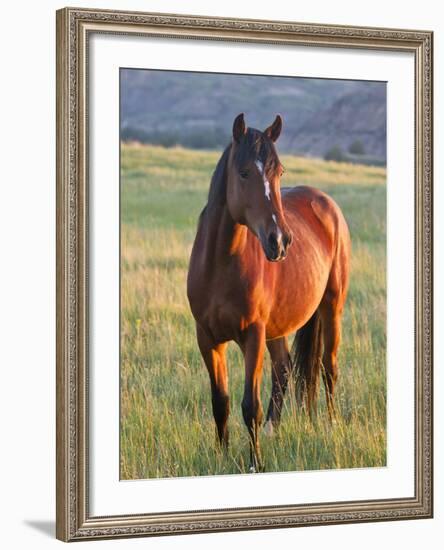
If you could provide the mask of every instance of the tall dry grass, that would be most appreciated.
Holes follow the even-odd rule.
[[[216,447],[208,376],[197,348],[193,319],[186,298],[186,272],[198,216],[205,202],[211,174],[219,157],[218,153],[156,147],[122,145],[121,320],[121,477],[125,479],[241,473],[248,471],[247,452],[248,442],[240,408],[245,368],[235,344],[229,346],[230,407],[230,451],[225,455]],[[338,421],[333,426],[328,423],[322,392],[318,417],[313,423],[297,408],[291,388],[286,400],[280,429],[273,438],[261,438],[266,471],[284,471],[383,466],[386,460],[386,177],[385,169],[284,156],[282,160],[286,170],[283,185],[309,184],[318,187],[332,195],[342,208],[349,225],[353,244],[350,290],[343,321],[343,340],[340,350],[340,376],[337,395]],[[261,396],[266,406],[270,392],[270,365],[267,357]]]

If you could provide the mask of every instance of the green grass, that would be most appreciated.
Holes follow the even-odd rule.
[[[229,453],[221,453],[216,446],[208,376],[197,347],[193,320],[186,297],[186,273],[198,216],[206,201],[210,178],[220,153],[122,144],[121,317],[121,479],[242,473],[248,472],[248,439],[241,412],[244,371],[241,355],[234,344],[230,344],[228,356],[231,406]],[[351,283],[343,321],[343,339],[339,354],[340,370],[336,401],[339,419],[332,425],[328,422],[322,389],[318,417],[312,422],[296,405],[291,387],[287,396],[280,429],[272,438],[260,437],[266,471],[285,471],[384,466],[386,459],[386,177],[385,169],[282,156],[286,171],[282,184],[286,186],[305,184],[316,186],[333,196],[344,212],[352,237]],[[270,362],[266,357],[261,399],[266,409],[270,391]]]

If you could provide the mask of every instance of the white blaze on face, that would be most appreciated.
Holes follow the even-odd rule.
[[[259,160],[256,160],[255,163],[263,179],[265,190],[265,195],[268,200],[271,200],[271,196],[270,183],[267,178],[265,172],[263,163]]]

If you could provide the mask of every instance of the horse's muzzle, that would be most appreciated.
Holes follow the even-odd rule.
[[[288,249],[292,242],[292,233],[285,233],[285,234],[280,231],[271,231],[268,235],[266,239],[261,238],[261,243],[266,257],[268,261],[276,262],[283,261],[287,255]]]

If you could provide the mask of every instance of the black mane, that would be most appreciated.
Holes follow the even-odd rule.
[[[231,144],[227,146],[217,164],[211,180],[206,208],[210,209],[215,206],[225,203],[226,193],[226,172],[229,154],[231,149]]]

